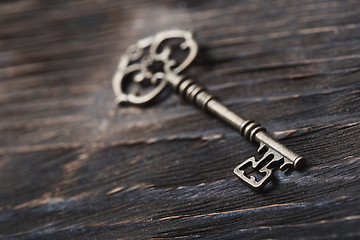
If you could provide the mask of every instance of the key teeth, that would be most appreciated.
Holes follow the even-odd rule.
[[[263,149],[267,146],[262,142],[260,142],[257,152],[261,153],[259,152],[263,151]]]
[[[275,150],[271,148],[266,146],[263,142],[260,142],[260,145],[258,149],[259,154],[262,151],[267,147],[268,150],[264,153],[263,157],[258,161],[260,162],[272,153],[273,157],[270,161],[266,166],[269,166],[271,163],[282,160],[283,158],[284,163],[280,165],[279,169],[282,171],[283,171],[292,166],[294,166],[294,163],[290,160],[279,153]]]
[[[250,162],[251,168],[252,168],[257,171],[257,167],[260,162],[261,161],[257,162],[255,158],[256,157],[251,157],[239,165],[234,169],[234,173],[245,182],[255,189],[261,189],[269,182],[272,175],[272,170],[270,169],[265,169],[261,168],[258,172],[265,173],[265,176],[259,181],[258,182],[254,176],[246,176],[244,167],[247,168]]]
[[[285,158],[284,161],[284,162],[280,167],[279,169],[282,171],[286,170],[288,168],[293,165],[292,162]]]
[[[283,161],[279,168],[282,172],[295,164],[290,160],[275,150],[269,147],[261,141],[259,147],[257,151],[260,153],[264,152],[262,156],[258,162],[255,157],[251,157],[238,166],[234,169],[234,173],[245,182],[255,189],[260,189],[264,187],[270,180],[272,176],[274,165],[272,164],[281,161]],[[246,176],[245,168],[250,167],[258,172],[265,174],[258,182],[254,176]],[[272,155],[270,160],[263,166],[259,169],[260,164],[268,159],[269,155]]]

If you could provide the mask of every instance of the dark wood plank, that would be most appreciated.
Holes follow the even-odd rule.
[[[141,1],[51,1],[0,1],[0,236],[4,239],[144,239],[152,238],[265,239],[355,239],[360,237],[359,137],[360,131],[360,3],[356,1],[331,0],[283,1],[279,0],[263,1],[175,1],[171,0]],[[237,113],[260,122],[281,141],[307,159],[307,167],[302,171],[276,172],[277,179],[268,191],[256,192],[241,183],[231,171],[235,166],[254,154],[256,148],[241,138],[238,133],[218,120],[184,103],[176,95],[145,109],[128,107],[118,109],[114,106],[111,79],[120,56],[126,47],[140,38],[174,27],[195,31],[201,48],[199,57],[189,74],[212,91]]]

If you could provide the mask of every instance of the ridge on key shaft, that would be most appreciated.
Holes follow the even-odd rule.
[[[159,96],[168,85],[177,93],[188,102],[193,104],[205,111],[211,113],[237,129],[244,138],[253,143],[259,145],[258,151],[263,156],[257,161],[254,156],[249,158],[240,164],[234,169],[234,173],[241,179],[252,187],[258,189],[263,188],[271,179],[274,169],[278,168],[282,171],[291,167],[298,169],[304,165],[304,159],[270,136],[260,124],[254,121],[244,119],[232,111],[224,105],[212,94],[199,84],[192,80],[181,75],[181,72],[189,66],[196,56],[198,51],[198,46],[191,32],[179,30],[171,30],[169,31],[161,32],[153,36],[141,40],[128,48],[125,54],[121,57],[116,74],[113,79],[113,87],[117,104],[145,105],[151,102]],[[126,81],[130,81],[131,85],[152,86],[151,90],[144,93],[139,92],[139,89],[134,91]],[[180,61],[174,57],[179,52],[186,54],[182,57]],[[256,173],[261,176],[256,178]]]

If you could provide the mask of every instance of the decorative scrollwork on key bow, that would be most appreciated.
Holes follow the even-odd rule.
[[[163,91],[167,84],[166,77],[166,73],[171,72],[174,74],[180,74],[193,61],[197,54],[198,50],[198,46],[191,32],[179,30],[172,30],[162,32],[150,37],[140,40],[135,44],[129,47],[121,58],[115,75],[112,82],[117,104],[128,103],[136,105],[143,105],[151,102]],[[173,49],[180,48],[182,53],[187,53],[186,57],[175,58]],[[131,90],[127,89],[129,84],[134,84],[138,86],[135,92],[131,92]],[[141,90],[146,87],[151,89],[142,94]]]

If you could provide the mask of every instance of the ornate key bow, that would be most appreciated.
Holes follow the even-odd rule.
[[[304,159],[267,134],[265,128],[255,121],[244,119],[233,112],[221,103],[210,93],[203,87],[194,81],[179,74],[193,61],[197,54],[198,50],[198,46],[191,32],[179,30],[172,30],[162,32],[150,37],[140,40],[135,44],[130,46],[120,60],[117,71],[113,79],[113,87],[117,104],[122,104],[126,103],[136,105],[141,105],[148,104],[161,94],[168,84],[180,95],[188,101],[220,118],[240,131],[240,133],[243,137],[251,142],[259,144],[258,152],[264,155],[258,160],[252,157],[243,162],[234,169],[234,173],[249,185],[257,189],[264,187],[271,179],[274,170],[278,167],[282,170],[292,167],[299,169],[304,163]],[[148,91],[140,92],[141,88],[146,88]],[[261,176],[258,178],[256,173]]]

